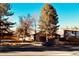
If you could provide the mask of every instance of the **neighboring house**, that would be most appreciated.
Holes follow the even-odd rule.
[[[73,30],[69,29],[65,29],[64,32],[64,37],[68,36],[69,37],[73,36],[78,37],[79,35],[79,30],[75,30],[71,29]]]
[[[41,36],[41,32],[37,32],[39,33],[34,34],[34,40],[37,41],[42,42],[46,42],[46,36],[42,35]],[[55,39],[57,39],[57,42],[58,40],[60,37],[60,35],[59,34],[54,35],[56,36]],[[48,39],[47,38],[47,40],[48,40]]]

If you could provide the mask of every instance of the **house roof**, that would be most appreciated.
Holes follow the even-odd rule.
[[[78,30],[76,29],[64,29],[64,31],[75,31],[79,32],[79,28]]]

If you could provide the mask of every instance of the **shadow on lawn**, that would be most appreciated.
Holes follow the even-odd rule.
[[[20,47],[14,46],[16,47],[8,46],[3,46],[5,47],[0,47],[0,52],[4,52],[4,53],[17,51],[22,51],[20,52],[25,51],[40,51],[38,52],[42,51],[40,52],[45,51],[79,51],[79,49],[72,49],[71,47],[65,46],[58,46],[46,47],[42,46],[38,47],[40,46],[36,46],[26,47],[28,46],[24,47]]]

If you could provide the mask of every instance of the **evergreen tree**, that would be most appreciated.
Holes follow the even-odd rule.
[[[57,26],[58,22],[58,17],[57,13],[55,9],[52,5],[48,4],[45,4],[41,11],[41,15],[39,25],[40,29],[42,33],[41,35],[46,36],[46,38],[54,39],[55,37],[56,32],[58,28],[58,24]]]
[[[14,13],[11,12],[11,8],[10,4],[6,3],[0,3],[0,35],[2,38],[3,40],[3,36],[9,35],[13,35],[13,32],[10,30],[11,26],[12,28],[15,23],[13,23],[9,21],[8,20],[8,16],[12,16]],[[5,19],[5,17],[6,17],[6,18]]]

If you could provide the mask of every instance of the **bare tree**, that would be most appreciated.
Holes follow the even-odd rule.
[[[19,17],[20,21],[20,25],[18,29],[17,27],[18,36],[23,38],[24,41],[25,39],[25,37],[30,35],[31,25],[32,25],[32,21],[29,14],[28,16],[27,14],[27,17]]]

